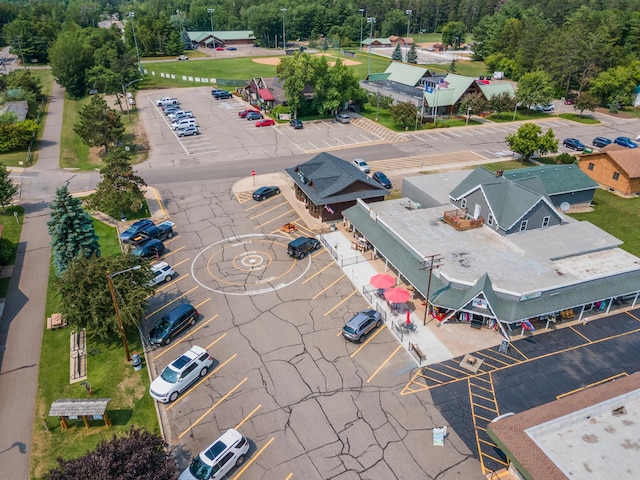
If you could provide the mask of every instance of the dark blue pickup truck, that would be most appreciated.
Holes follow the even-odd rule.
[[[163,240],[171,238],[175,235],[173,230],[174,222],[166,221],[157,225],[149,225],[140,230],[140,231],[129,239],[129,243],[136,245],[140,245],[145,243],[151,239]]]

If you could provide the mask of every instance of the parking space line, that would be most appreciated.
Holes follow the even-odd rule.
[[[333,263],[329,263],[329,264],[314,274],[313,275],[302,282],[303,286],[305,284],[320,274],[325,270],[333,265]]]
[[[187,258],[173,265],[173,267],[175,267],[179,266],[184,263],[190,260],[192,258],[190,257]]]
[[[183,339],[193,335],[195,333],[215,319],[220,315],[216,314],[215,316],[203,323],[183,338]],[[177,342],[172,345],[167,347],[161,352],[157,355],[154,356],[154,360],[156,360],[174,348],[182,344],[182,342]]]
[[[169,251],[169,254],[173,254],[178,252],[184,249],[185,247],[186,246],[182,246],[178,248],[179,249]]]
[[[565,393],[560,395],[557,395],[556,398],[557,399],[563,398],[570,395],[587,389],[607,382],[616,380],[616,379],[628,376],[628,373],[624,372],[620,373],[612,376],[601,380],[571,391]]]
[[[328,311],[324,314],[325,317],[330,314],[336,309],[344,303],[350,298],[357,293],[358,293],[358,290],[355,290],[351,293],[341,301]]]
[[[241,420],[241,422],[234,427],[234,429],[239,430],[240,427],[250,419],[252,415],[260,409],[262,405],[260,404],[252,410],[245,418]]]
[[[632,314],[628,311],[626,312],[625,313],[637,321],[640,321],[640,318],[639,318]]]
[[[378,329],[364,342],[350,355],[350,358],[352,358],[369,343],[382,331],[386,328],[386,324],[384,324]]]
[[[295,211],[293,208],[290,208],[289,210],[278,216],[262,224],[256,226],[255,229],[261,228],[291,213]]]
[[[311,144],[312,150],[319,150],[319,147],[318,147],[312,143],[311,142],[307,142],[309,143],[310,146]]]
[[[308,228],[300,223],[300,219],[294,222],[293,223],[299,228],[297,229],[302,230],[312,235],[314,232]]]
[[[337,283],[342,279],[346,277],[346,274],[342,274],[338,279],[333,282],[324,289],[317,294],[313,297],[312,296],[312,300],[315,300],[327,290],[333,286]]]
[[[311,255],[311,258],[314,259],[319,256],[326,252],[326,250],[324,249],[320,249],[322,250],[319,250],[315,253]]]
[[[284,205],[288,205],[288,203],[284,197],[280,199],[284,201],[283,202],[272,207],[258,214],[248,218],[250,219],[248,220],[254,220]]]
[[[178,436],[178,440],[179,440],[202,421],[206,416],[218,406],[238,389],[243,384],[249,379],[246,376],[244,379],[223,396],[211,407],[204,413],[194,422],[185,430]]]
[[[521,352],[512,342],[510,345],[510,348],[512,348],[526,360],[528,360],[528,357]]]
[[[185,274],[187,275],[182,275],[177,279],[169,283],[167,282],[161,287],[157,288],[154,294],[148,296],[145,298],[150,298],[156,294],[165,290],[174,285],[180,281],[191,276],[190,274]]]
[[[258,208],[282,198],[281,195],[276,195],[272,197],[272,198],[258,202],[243,211],[248,212],[254,209]],[[251,192],[247,192],[247,195],[251,195]]]
[[[285,480],[290,480],[293,476],[293,472],[290,472],[287,476],[286,478],[285,476]]]
[[[241,468],[231,480],[236,480],[240,478],[240,477],[254,461],[256,461],[264,451],[275,439],[275,437],[272,437],[260,450],[253,455],[251,457]]]
[[[172,403],[167,406],[165,410],[169,410],[183,399],[192,391],[212,376],[216,374],[220,369],[232,360],[238,355],[234,353],[234,355],[221,364],[217,367],[195,384],[187,390],[180,395],[178,399]]]
[[[577,330],[576,330],[574,326],[570,326],[569,329],[571,329],[573,331],[588,342],[591,342],[591,339],[590,339],[581,333]]]
[[[199,287],[197,286],[191,289],[183,294],[177,297],[144,317],[146,319],[147,319],[154,315],[168,306],[177,301],[181,299]]]
[[[164,207],[162,200],[157,189],[153,189],[154,196],[156,197],[156,200],[161,211],[163,217],[169,217],[168,213]]]
[[[367,379],[366,383],[369,383],[379,372],[392,358],[403,346],[401,343],[387,358],[369,378],[370,379]]]

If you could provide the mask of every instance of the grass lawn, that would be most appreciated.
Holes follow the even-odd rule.
[[[101,440],[125,433],[133,425],[144,426],[151,431],[158,433],[159,429],[153,401],[147,393],[150,381],[145,368],[136,372],[126,360],[124,350],[119,336],[103,340],[87,335],[87,356],[88,381],[93,391],[94,398],[111,398],[107,412],[114,425],[109,429],[99,420],[91,420],[91,429],[85,429],[82,420],[71,420],[69,430],[61,430],[58,419],[46,416],[53,401],[62,398],[88,398],[85,388],[81,383],[69,384],[69,348],[70,328],[44,332],[38,382],[38,396],[33,431],[33,441],[31,461],[31,478],[41,478],[46,471],[57,465],[55,459],[59,456],[66,458],[77,457],[94,448]],[[118,252],[115,228],[94,221],[103,255]],[[57,311],[60,300],[54,286],[54,269],[52,265],[50,272],[46,311],[47,316]],[[131,352],[142,351],[140,336],[134,328],[126,332]],[[45,430],[45,420],[49,430]]]
[[[12,152],[0,153],[0,162],[7,166],[18,167],[27,166],[27,163],[32,164],[37,162],[38,154],[37,143],[32,151],[30,160],[28,161],[26,156],[27,149]],[[54,81],[50,69],[46,69],[30,68],[31,74],[40,79],[41,85],[41,90],[43,94],[49,97],[51,93]],[[41,112],[41,120],[46,121],[46,109],[48,109],[48,102],[44,103],[45,112]],[[37,142],[41,141],[44,124],[43,122],[37,136]]]
[[[21,206],[16,205],[16,206],[7,207],[5,213],[0,213],[0,223],[3,227],[2,237],[12,242],[14,248],[13,255],[8,264],[9,265],[14,265],[18,246],[24,217],[24,208]],[[6,278],[0,279],[0,298],[5,298],[9,287],[10,277]],[[17,222],[14,213],[18,213],[18,220]]]
[[[460,75],[472,77],[476,78],[480,76],[492,75],[493,72],[489,72],[487,67],[484,62],[463,60],[456,60],[456,73]],[[440,63],[438,64],[431,64],[419,65],[438,73],[447,73],[450,63]]]
[[[595,192],[594,202],[594,212],[570,214],[570,216],[578,220],[585,220],[590,222],[624,242],[621,248],[636,256],[640,256],[640,230],[637,228],[628,228],[632,225],[638,225],[640,222],[640,198],[636,197],[632,198],[623,198],[603,189],[600,189]],[[624,218],[624,222],[619,220]]]
[[[598,120],[590,116],[581,116],[577,114],[571,113],[562,113],[558,115],[558,116],[564,119],[570,120],[578,123],[585,124],[597,124],[602,123]]]
[[[71,100],[65,96],[62,132],[61,139],[61,149],[60,166],[63,168],[76,168],[80,170],[92,170],[101,166],[102,162],[95,161],[90,160],[90,149],[73,130],[74,125],[83,106],[90,102],[90,96],[80,100]]]

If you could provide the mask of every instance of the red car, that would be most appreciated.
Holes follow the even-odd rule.
[[[564,103],[566,104],[564,105],[574,105],[575,103],[575,98],[568,98],[570,99],[566,99]]]
[[[264,119],[257,121],[255,125],[257,127],[270,126],[275,125],[275,121],[272,119]]]
[[[216,47],[216,51],[224,51],[224,48],[222,47]]]
[[[256,113],[260,113],[258,110],[254,109],[246,109],[246,110],[239,112],[238,113],[239,117],[244,118],[245,118],[248,113],[252,112]]]

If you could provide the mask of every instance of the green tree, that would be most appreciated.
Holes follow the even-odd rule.
[[[73,260],[78,257],[86,258],[100,255],[100,248],[91,217],[83,208],[80,200],[71,196],[66,186],[57,189],[56,196],[50,206],[51,218],[47,223],[51,242],[54,265],[58,274],[62,274]]]
[[[448,73],[457,74],[456,59],[454,56],[451,61],[447,70]]]
[[[109,440],[102,440],[94,450],[74,459],[65,459],[58,457],[58,466],[52,469],[44,475],[45,480],[63,480],[97,478],[104,480],[139,480],[143,479],[170,480],[177,477],[176,463],[172,456],[167,450],[167,446],[161,436],[143,429],[131,428],[127,435],[118,437],[114,436]]]
[[[598,100],[592,95],[588,92],[582,92],[575,98],[575,103],[573,108],[579,112],[579,116],[581,117],[584,111],[590,111],[595,114],[595,110],[598,106]]]
[[[385,15],[381,15],[383,19],[381,26],[381,33],[383,37],[388,37],[394,35],[401,36],[406,35],[407,27],[407,16],[404,10],[392,9],[387,11]]]
[[[509,147],[512,151],[521,155],[523,161],[529,161],[530,157],[536,154],[543,155],[547,153],[553,153],[557,152],[558,142],[551,128],[543,134],[540,126],[533,123],[524,123],[518,129],[516,133],[507,135],[505,139]]]
[[[465,95],[461,100],[458,112],[463,115],[467,115],[467,113],[475,114],[479,114],[488,110],[489,106],[489,103],[481,92],[475,92],[477,93],[469,94]]]
[[[137,327],[147,308],[147,297],[155,291],[150,285],[152,275],[148,262],[133,256],[122,255],[99,257],[76,257],[58,279],[55,286],[61,297],[60,307],[62,315],[68,323],[76,328],[85,328],[103,339],[120,334],[119,325],[109,287],[107,277],[108,273],[122,272],[131,269],[127,272],[112,276],[114,286],[123,324],[127,327]]]
[[[454,46],[456,49],[466,41],[466,28],[463,22],[449,22],[443,27],[442,32],[442,43],[447,46]]]
[[[90,104],[84,105],[78,116],[79,117],[74,127],[74,131],[88,146],[103,146],[108,154],[110,146],[120,141],[125,130],[120,114],[114,110],[109,108],[103,97],[99,95],[94,95],[91,99]]]
[[[391,59],[395,61],[402,61],[402,52],[400,44],[398,43],[395,48],[392,54]]]
[[[411,102],[401,102],[403,103],[398,103],[390,107],[391,116],[394,122],[398,127],[403,128],[407,128],[411,126],[415,125],[417,117],[417,112],[416,105]]]
[[[418,56],[416,49],[415,43],[416,42],[412,43],[410,48],[407,53],[407,55],[406,62],[410,64],[417,64]]]
[[[491,107],[495,112],[499,120],[501,113],[506,111],[510,111],[514,109],[516,105],[516,101],[513,95],[508,92],[502,92],[492,96],[489,100],[489,103]]]
[[[144,194],[140,187],[147,186],[143,179],[135,174],[131,165],[131,155],[122,147],[116,147],[109,152],[104,159],[105,165],[100,171],[102,179],[93,195],[89,198],[89,206],[117,218],[123,212],[138,211],[144,202]]]
[[[30,119],[20,122],[7,122],[7,117],[3,115],[0,119],[0,152],[8,152],[18,150],[27,147],[33,137],[39,131],[39,126],[36,121]]]
[[[0,162],[0,206],[2,209],[3,213],[6,213],[5,207],[11,203],[13,196],[18,192],[18,186],[14,184],[10,178],[9,179],[9,174],[4,164]]]
[[[627,65],[614,67],[600,73],[591,83],[590,92],[598,99],[601,104],[607,104],[617,99],[624,104],[630,104],[634,89],[640,82],[640,61],[632,61]]]
[[[92,51],[90,47],[86,42],[80,29],[62,31],[49,51],[50,63],[53,75],[58,83],[65,88],[67,95],[72,98],[80,98],[86,95],[88,88],[87,72],[93,66]]]
[[[521,103],[529,108],[534,105],[549,103],[553,97],[553,87],[551,79],[547,73],[540,71],[534,71],[523,75],[518,82],[517,98]]]
[[[291,111],[296,118],[297,113],[305,103],[304,90],[307,85],[310,85],[314,77],[314,70],[312,66],[312,59],[310,55],[298,52],[293,56],[284,57],[276,69],[277,75],[284,80],[284,93]]]

